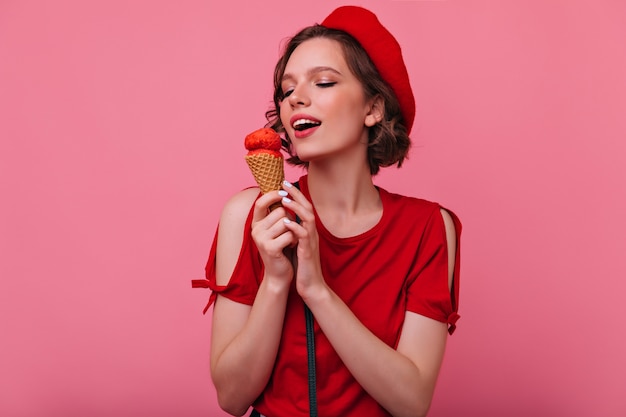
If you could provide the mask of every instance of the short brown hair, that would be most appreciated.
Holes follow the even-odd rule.
[[[304,42],[310,39],[322,37],[337,41],[341,46],[348,66],[355,77],[359,80],[363,87],[366,99],[381,96],[383,103],[383,119],[378,123],[370,128],[368,142],[368,159],[371,175],[377,174],[380,168],[396,164],[399,168],[407,155],[410,145],[410,141],[397,98],[392,89],[382,78],[363,47],[349,34],[340,30],[330,29],[320,25],[315,25],[303,29],[290,39],[285,48],[283,54],[276,65],[274,73],[274,93],[273,97],[274,107],[266,112],[267,126],[286,136],[282,146],[290,156],[286,162],[295,165],[308,165],[293,154],[291,140],[286,133],[280,118],[280,102],[285,98],[282,89],[282,79],[288,61],[295,49]]]

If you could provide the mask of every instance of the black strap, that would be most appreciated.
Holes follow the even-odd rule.
[[[308,368],[309,398],[310,412],[310,417],[317,417],[317,403],[316,380],[316,367],[315,348],[314,331],[313,314],[305,303],[304,305],[306,326],[307,344]]]
[[[310,413],[310,417],[318,417],[317,406],[316,377],[316,363],[315,346],[314,323],[314,318],[312,313],[306,304],[304,304],[304,309],[306,326],[307,346],[308,374],[308,384]],[[300,189],[297,181],[292,185],[299,189]],[[301,219],[296,216],[296,222],[300,223]]]

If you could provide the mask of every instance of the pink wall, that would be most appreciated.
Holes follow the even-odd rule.
[[[303,26],[320,20],[340,2],[301,3],[272,0],[261,2],[153,1],[3,0],[0,9],[0,416],[220,416],[208,376],[209,317],[200,315],[208,292],[190,289],[190,279],[200,278],[221,206],[229,195],[252,183],[243,159],[243,135],[261,126],[271,91],[271,73],[281,39]],[[403,44],[418,103],[413,154],[404,169],[384,172],[377,182],[391,190],[436,200],[454,209],[464,221],[461,320],[448,350],[431,416],[625,416],[624,379],[626,372],[623,293],[626,289],[625,223],[626,101],[626,3],[619,1],[370,1],[359,2],[376,11]]]

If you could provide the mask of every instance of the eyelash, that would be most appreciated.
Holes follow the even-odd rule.
[[[329,88],[335,85],[337,83],[335,82],[318,82],[320,83],[316,83],[315,85],[320,88]],[[286,98],[290,96],[293,91],[294,90],[289,90],[284,92],[283,93],[283,98]]]

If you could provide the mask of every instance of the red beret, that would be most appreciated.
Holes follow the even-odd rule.
[[[393,90],[399,102],[402,114],[408,134],[411,130],[415,115],[415,101],[402,55],[400,46],[394,37],[379,21],[375,14],[368,10],[357,6],[342,6],[333,11],[321,24],[324,27],[341,30],[348,33],[358,41],[368,54],[381,76]]]

